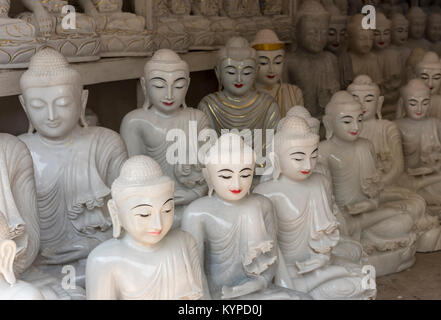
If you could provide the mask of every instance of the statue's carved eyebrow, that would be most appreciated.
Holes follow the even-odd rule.
[[[303,152],[295,152],[289,155],[292,155],[290,156],[295,155],[305,155],[303,156],[307,155]]]
[[[219,170],[218,173],[225,172],[223,171],[227,172],[234,173],[232,170],[228,169],[221,169],[223,170]]]
[[[165,82],[167,81],[163,78],[159,77],[153,77],[155,78],[151,78],[150,81],[157,80],[164,81]]]
[[[138,205],[132,208],[131,210],[141,207],[153,207],[151,205],[147,204],[142,204]]]
[[[185,77],[181,77],[173,81],[175,82],[183,80],[187,80],[186,79]]]
[[[259,59],[263,59],[270,60],[267,56],[259,56]]]
[[[347,115],[340,118],[343,119],[348,118],[353,119],[353,117],[349,115]]]
[[[244,172],[242,171],[248,171],[246,170],[252,171],[252,169],[250,168],[245,168],[241,170],[240,173]]]
[[[366,95],[366,97],[374,97],[374,95],[373,94],[370,94]]]
[[[166,201],[165,201],[163,205],[167,204],[169,202],[174,200],[175,199],[171,198],[169,199]]]
[[[277,56],[273,59],[281,58],[285,57],[282,55],[284,54],[281,54]]]
[[[312,153],[318,152],[319,150],[317,147]]]

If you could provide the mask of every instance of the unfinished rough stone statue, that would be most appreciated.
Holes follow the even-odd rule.
[[[79,0],[85,12],[97,22],[97,29],[101,39],[101,56],[106,57],[129,56],[147,56],[151,55],[154,49],[152,34],[146,30],[146,22],[144,17],[128,12],[122,12],[123,0]]]
[[[280,111],[281,117],[284,117],[289,109],[294,106],[304,104],[302,91],[297,86],[282,82],[282,76],[284,68],[286,55],[285,44],[279,40],[276,34],[271,30],[265,29],[259,31],[251,45],[257,52],[258,59],[260,65],[256,81],[256,86],[259,91],[268,93],[275,98],[280,107]]]
[[[278,245],[272,202],[264,196],[249,193],[252,184],[255,165],[255,154],[239,135],[229,133],[221,136],[206,154],[204,174],[210,189],[209,195],[192,202],[185,211],[181,227],[194,237],[198,245],[201,267],[204,272],[203,278],[205,298],[222,299],[304,299],[307,295],[288,289],[293,287]]]
[[[328,41],[326,48],[329,51],[333,53],[337,56],[339,56],[341,52],[347,49],[347,22],[348,18],[346,14],[342,14],[338,7],[331,1],[322,2],[326,9],[331,15],[329,24]]]
[[[408,47],[412,49],[419,48],[426,50],[430,50],[430,43],[425,37],[426,26],[427,20],[427,15],[421,8],[417,6],[413,6],[407,11],[406,17],[409,22],[409,39],[407,43]]]
[[[341,84],[342,89],[346,89],[349,84],[353,81],[356,76],[364,74],[368,75],[377,83],[381,86],[383,82],[383,73],[377,55],[372,52],[374,44],[374,32],[370,29],[364,29],[362,26],[362,21],[365,15],[357,14],[350,17],[348,21],[348,51],[342,53],[339,57]]]
[[[203,294],[202,278],[197,244],[191,235],[180,230],[171,231],[174,215],[174,181],[163,174],[159,164],[148,156],[135,156],[125,162],[118,177],[112,184],[112,199],[107,203],[113,224],[113,239],[106,241],[94,249],[88,257],[86,277],[87,296],[88,300],[193,300],[201,298]]]
[[[0,44],[0,68],[26,68],[31,58],[44,42],[36,37],[37,33],[35,27],[31,24],[19,19],[13,19],[8,16],[10,8],[10,0],[0,0],[0,37],[2,40]]]
[[[436,52],[439,56],[441,53],[441,13],[439,12],[433,12],[428,15],[428,17],[426,35],[427,39],[430,41],[431,45],[431,50]]]
[[[76,13],[76,29],[64,29],[62,23],[63,18],[62,9],[69,2],[62,0],[21,0],[25,7],[31,11],[22,13],[17,17],[31,24],[32,24],[37,32],[37,36],[42,38],[46,45],[62,53],[71,62],[97,61],[100,57],[101,42],[97,32],[97,25],[94,19],[86,14]]]
[[[431,117],[437,118],[441,120],[441,91],[440,93],[441,85],[441,62],[439,56],[434,52],[429,51],[425,54],[421,60],[416,66],[416,71],[417,77],[423,80],[430,90],[431,96],[431,105],[428,111],[428,116]]]
[[[404,159],[404,165],[409,178],[400,180],[401,185],[417,192],[426,200],[429,211],[432,215],[438,215],[441,211],[441,175],[440,171],[441,163],[441,120],[428,116],[431,100],[430,90],[422,79],[413,79],[401,91],[401,97],[397,113],[397,118],[396,123],[401,133],[403,145]]]
[[[235,31],[238,36],[241,36],[247,39],[250,43],[259,29],[270,28],[273,26],[268,24],[266,27],[259,27],[254,18],[252,17],[261,16],[259,5],[255,0],[221,0],[223,5],[221,13],[223,16],[227,16],[235,20]],[[263,21],[268,23],[268,20]]]
[[[347,91],[342,91],[335,94],[326,108],[326,114],[323,120],[326,128],[327,141],[321,142],[319,146],[319,161],[328,168],[336,203],[343,214],[351,237],[362,244],[364,250],[368,255],[366,263],[375,266],[377,276],[403,271],[415,263],[416,235],[413,230],[415,223],[411,214],[399,206],[393,205],[393,200],[383,197],[383,191],[384,187],[381,174],[376,166],[376,155],[372,143],[368,140],[360,138],[362,127],[363,115],[362,106]]]
[[[303,2],[296,17],[296,30],[298,46],[297,51],[288,57],[287,61],[287,65],[289,77],[289,82],[296,85],[302,90],[304,98],[305,105],[314,117],[319,117],[323,114],[323,110],[333,94],[340,89],[340,82],[337,58],[331,53],[324,50],[328,41],[329,23],[330,15],[319,2],[314,0]]]
[[[292,19],[288,14],[284,14],[283,9],[283,0],[263,0],[261,2],[262,14],[267,17],[271,18],[273,29],[281,40],[286,43],[291,43],[294,31]]]
[[[417,247],[417,252],[427,252],[441,250],[441,227],[436,217],[426,215],[426,205],[425,200],[414,191],[402,187],[402,177],[407,175],[404,169],[404,160],[401,136],[399,131],[395,123],[387,120],[383,120],[381,110],[384,98],[380,93],[380,88],[367,76],[363,75],[356,78],[352,84],[348,87],[348,92],[352,94],[362,105],[363,109],[363,126],[359,137],[367,139],[373,144],[376,156],[377,167],[381,174],[381,179],[385,187],[382,194],[382,198],[389,198],[394,200],[397,206],[404,208],[412,217],[415,222],[416,230],[418,238]],[[404,177],[404,179],[409,179],[409,177]]]
[[[209,120],[205,114],[199,110],[192,108],[187,108],[185,101],[186,94],[190,83],[190,74],[188,64],[175,53],[168,49],[162,49],[157,51],[151,60],[145,64],[144,77],[140,80],[146,98],[143,108],[132,111],[124,117],[120,132],[128,148],[129,156],[146,155],[151,157],[160,164],[163,172],[175,181],[175,224],[179,225],[185,206],[206,194],[208,190],[202,174],[200,165],[197,160],[190,164],[190,159],[196,158],[198,151],[191,148],[194,139],[192,132],[198,137],[200,132],[209,127]],[[178,154],[178,163],[172,162],[168,155],[169,149],[176,145],[176,138],[187,146],[184,161],[181,160],[182,156]],[[177,130],[180,136],[175,135]]]
[[[360,246],[353,245],[354,256],[349,255],[354,261],[337,261],[332,252],[334,248],[338,246],[341,239],[337,219],[332,211],[333,206],[326,177],[314,171],[318,156],[319,135],[315,134],[304,119],[291,116],[286,118],[276,134],[274,143],[275,149],[272,159],[274,164],[273,181],[268,182],[258,185],[254,191],[271,199],[275,212],[277,224],[277,238],[294,286],[298,290],[308,293],[315,299],[373,299],[377,293],[375,289],[364,288],[361,284],[366,275],[362,272],[360,263],[362,250]],[[375,284],[375,276],[371,281]]]
[[[64,276],[61,272],[62,264],[74,264],[78,261],[76,272],[78,279],[84,279],[84,260],[92,249],[103,241],[111,237],[111,222],[105,207],[110,191],[109,187],[118,174],[123,161],[127,158],[126,147],[119,135],[108,129],[97,127],[87,127],[85,120],[85,109],[87,102],[88,92],[83,90],[80,75],[58,51],[48,48],[41,50],[32,58],[29,69],[21,76],[20,83],[22,94],[19,98],[29,120],[30,125],[28,133],[19,136],[31,152],[34,166],[40,224],[40,252],[39,263],[59,277]]]
[[[399,98],[399,90],[404,83],[405,76],[403,74],[405,70],[402,65],[401,58],[399,51],[390,47],[391,39],[391,32],[392,22],[381,13],[377,13],[376,18],[376,30],[374,30],[374,48],[373,53],[377,55],[378,61],[382,74],[383,80],[381,90],[384,94],[383,116],[386,118],[394,119],[396,106]]]
[[[403,81],[407,82],[406,71],[405,73],[406,67],[406,63],[411,53],[411,49],[407,45],[408,38],[409,32],[409,21],[402,14],[398,13],[394,13],[390,19],[392,21],[391,34],[391,44],[390,48],[396,50],[400,53],[400,57],[401,67],[403,71]]]

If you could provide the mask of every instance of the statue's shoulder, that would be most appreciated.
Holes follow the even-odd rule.
[[[192,246],[196,245],[196,242],[192,235],[189,233],[179,229],[174,229],[169,232],[166,236],[171,242],[175,242],[185,246]]]
[[[207,213],[212,213],[214,208],[213,203],[215,201],[213,197],[205,196],[206,197],[199,198],[191,202],[187,207],[184,212],[183,219],[191,219],[200,217],[200,214]]]
[[[144,109],[145,108],[139,108],[134,110],[133,110],[124,116],[122,123],[126,123],[130,122],[130,124],[133,124],[133,122],[140,121],[144,121],[149,119],[149,111]]]
[[[208,122],[208,118],[206,114],[200,110],[195,108],[189,107],[188,107],[183,110],[183,111],[186,115],[187,114],[190,120],[197,120],[195,121],[203,120],[207,120]]]
[[[121,240],[117,239],[111,239],[102,243],[92,250],[88,257],[87,263],[99,264],[101,266],[107,265],[112,263],[114,259],[107,259],[113,257],[124,256],[127,251],[125,246],[123,245]]]
[[[6,149],[11,147],[21,149],[27,149],[25,143],[21,140],[15,136],[5,133],[0,133],[0,147],[1,145],[2,149]]]
[[[373,145],[371,141],[365,138],[359,137],[355,142],[355,143],[358,147],[367,148],[371,148]]]
[[[36,142],[36,134],[32,133],[26,133],[18,136],[18,139],[24,143],[29,147],[35,140]]]
[[[99,139],[104,139],[109,140],[107,139],[113,140],[122,141],[122,139],[120,135],[116,132],[110,129],[102,127],[98,127],[94,126],[93,127],[89,127],[81,128],[81,135],[83,136],[87,136],[96,137]]]
[[[319,154],[326,156],[328,155],[331,150],[332,146],[332,142],[328,140],[324,140],[320,142],[319,145],[318,150],[319,148]]]
[[[272,203],[270,199],[264,195],[263,194],[255,193],[251,193],[248,198],[248,201],[256,204],[260,207],[266,210],[267,209],[272,207]]]
[[[272,191],[276,191],[274,187],[278,185],[277,181],[271,180],[259,184],[255,187],[253,191],[254,193],[263,195],[272,193]]]

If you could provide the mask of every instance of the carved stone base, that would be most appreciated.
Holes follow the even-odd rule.
[[[183,24],[175,18],[164,17],[159,19],[153,36],[154,41],[155,49],[169,49],[173,50],[178,53],[183,53],[187,52],[191,43],[191,39],[190,35],[186,32]]]
[[[129,33],[125,31],[108,31],[100,33],[101,39],[101,57],[111,57],[134,56],[151,56],[155,49],[155,47],[152,34],[147,32],[139,33]]]
[[[186,31],[190,35],[191,41],[190,45],[189,50],[215,50],[214,44],[215,38],[214,39],[215,34],[211,29],[211,21],[201,16],[183,16],[182,19]]]
[[[235,19],[235,31],[241,36],[245,38],[250,42],[252,42],[258,30],[258,27],[255,21],[251,18],[237,18],[239,19]]]
[[[44,41],[32,40],[27,41],[0,41],[0,68],[2,69],[23,68],[27,68],[29,64],[31,57],[44,45]]]
[[[225,45],[228,40],[233,37],[239,35],[235,29],[235,23],[233,19],[226,17],[210,17],[209,19],[211,23],[210,29],[214,32],[214,41],[213,45],[218,48]]]
[[[286,15],[277,15],[272,18],[272,23],[274,27],[274,30],[277,34],[280,40],[286,43],[290,43],[293,42],[294,32],[294,30],[292,18]]]
[[[99,53],[100,49],[100,37],[91,37],[87,38],[76,35],[64,36],[60,36],[54,35],[49,38],[45,38],[46,44],[44,47],[50,47],[62,53],[66,57],[69,62],[80,62],[95,61],[100,59]]]

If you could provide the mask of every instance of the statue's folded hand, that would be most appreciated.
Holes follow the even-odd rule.
[[[345,206],[346,211],[351,215],[355,215],[371,211],[376,209],[376,206],[374,202],[369,200],[365,200],[353,204],[349,204]]]
[[[435,172],[435,168],[427,167],[420,167],[418,168],[408,168],[407,171],[409,175],[414,176],[420,176],[427,175],[431,174]]]
[[[231,299],[243,296],[249,294],[253,293],[262,289],[264,289],[265,285],[265,281],[259,278],[255,278],[257,279],[251,279],[239,285],[233,287],[223,286],[222,289],[222,299]]]
[[[329,256],[323,255],[318,255],[313,258],[305,261],[300,262],[296,262],[296,265],[298,269],[299,269],[298,274],[303,274],[311,272],[320,268],[326,264],[329,260]]]

